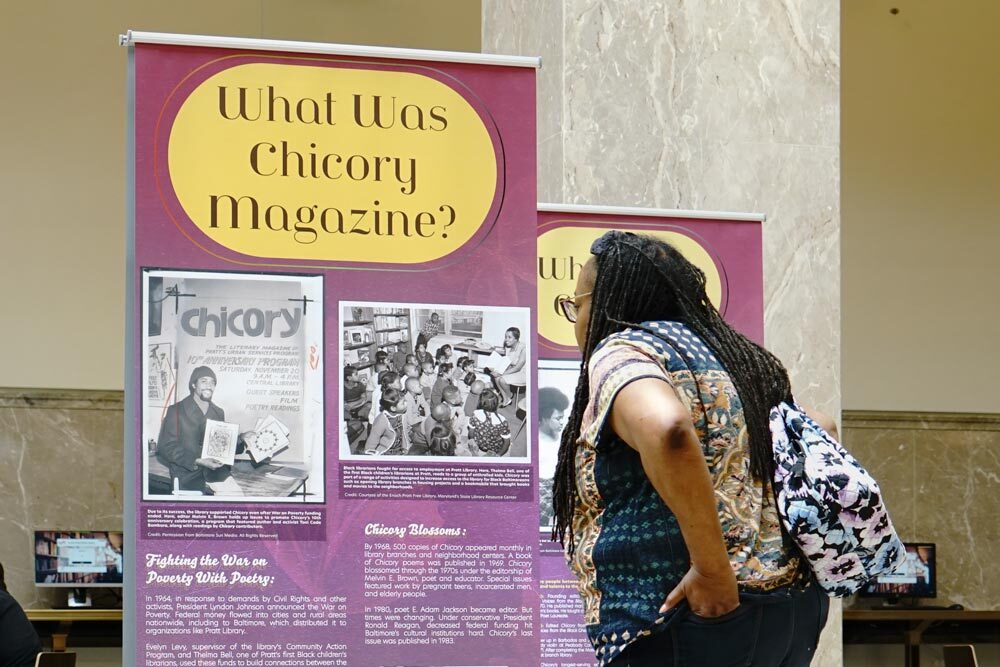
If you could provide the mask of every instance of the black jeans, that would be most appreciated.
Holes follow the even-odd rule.
[[[666,629],[654,636],[638,640],[630,646],[612,663],[612,667],[808,667],[814,655],[820,632],[827,621],[829,600],[819,586],[814,583],[803,591],[790,591],[787,595],[773,596],[741,594],[741,605],[735,610],[718,618],[704,619],[692,614],[685,604]]]

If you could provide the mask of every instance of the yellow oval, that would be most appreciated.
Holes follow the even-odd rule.
[[[470,241],[486,220],[497,188],[497,158],[490,134],[476,110],[454,89],[426,75],[408,72],[307,65],[254,63],[235,66],[205,79],[184,101],[171,127],[168,151],[169,176],[179,203],[198,229],[220,245],[252,257],[408,264],[427,262],[446,256]]]
[[[573,326],[566,320],[558,306],[557,302],[560,297],[574,295],[579,272],[590,256],[590,247],[594,241],[613,227],[602,228],[590,226],[564,226],[544,232],[539,236],[537,248],[538,260],[538,320],[539,334],[553,344],[576,347]],[[693,238],[679,232],[647,230],[635,230],[656,237],[671,244],[689,260],[705,273],[707,295],[717,308],[721,307],[722,295],[722,280],[718,269],[709,251]]]

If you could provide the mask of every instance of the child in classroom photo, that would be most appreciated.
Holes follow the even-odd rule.
[[[378,374],[378,385],[371,398],[372,406],[369,415],[369,422],[374,423],[380,409],[380,404],[384,391],[389,388],[394,388],[401,391],[402,389],[398,374],[390,370],[384,370]]]
[[[478,450],[482,456],[503,456],[508,452],[511,442],[511,432],[509,424],[505,417],[497,412],[500,402],[499,394],[491,389],[485,389],[479,397],[478,407],[469,419],[469,438],[470,448],[474,451]]]
[[[430,401],[432,391],[438,376],[435,371],[435,367],[432,361],[424,361],[421,368],[420,382],[426,400]]]
[[[437,377],[431,392],[430,405],[433,406],[443,401],[442,394],[446,386],[452,386],[450,377],[453,369],[452,364],[447,362],[440,362],[437,368]]]
[[[422,422],[424,418],[430,414],[430,407],[423,394],[419,379],[412,377],[405,378],[405,390],[404,399],[406,403],[406,416],[404,420],[405,426],[408,432],[413,426]]]
[[[388,385],[382,392],[379,403],[379,413],[375,419],[365,445],[365,453],[369,455],[387,455],[391,456],[405,454],[409,448],[409,435],[405,426],[404,419],[406,412],[406,402],[402,392],[396,386]],[[393,373],[387,370],[385,374]]]

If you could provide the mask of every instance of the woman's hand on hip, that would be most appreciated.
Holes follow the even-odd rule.
[[[692,566],[680,582],[668,596],[660,611],[664,612],[678,605],[682,600],[686,599],[692,612],[700,617],[711,618],[721,616],[734,610],[740,605],[736,578],[731,568],[710,573],[702,573]]]
[[[611,418],[614,432],[638,452],[646,476],[665,504],[675,515],[690,556],[691,568],[668,597],[663,609],[672,608],[686,598],[695,614],[711,617],[730,612],[739,605],[738,590],[721,527],[717,499],[703,448],[690,413],[666,379],[650,377],[634,380],[621,389],[613,403]]]

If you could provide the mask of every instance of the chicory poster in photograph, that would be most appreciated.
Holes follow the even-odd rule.
[[[124,40],[129,52],[129,283],[126,444],[127,468],[126,663],[159,667],[224,666],[538,665],[540,648],[538,568],[535,78],[536,59],[131,32]]]

